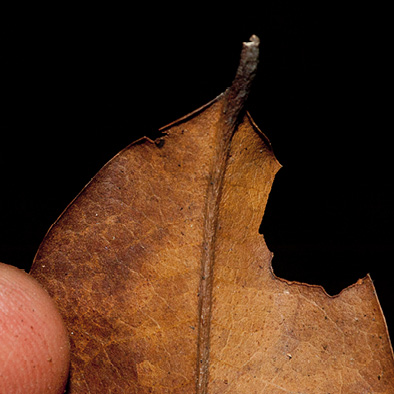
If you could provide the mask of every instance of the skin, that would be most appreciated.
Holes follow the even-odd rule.
[[[67,381],[70,361],[70,350],[67,332],[60,315],[52,299],[39,283],[22,270],[0,263],[0,393],[28,394],[50,394],[63,393]]]

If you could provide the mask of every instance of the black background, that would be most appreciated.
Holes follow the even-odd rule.
[[[80,190],[111,157],[134,140],[144,135],[156,137],[158,128],[190,112],[217,96],[230,84],[236,70],[242,43],[255,33],[261,40],[260,66],[247,107],[255,121],[270,139],[277,157],[283,166],[276,178],[261,228],[269,247],[275,254],[273,265],[276,274],[287,279],[322,285],[332,296],[370,272],[391,332],[394,328],[394,303],[391,291],[394,245],[393,170],[391,140],[392,126],[388,95],[393,91],[389,76],[389,11],[382,6],[352,2],[262,1],[258,3],[242,2],[225,5],[195,3],[187,6],[139,5],[134,8],[65,7],[9,10],[2,48],[2,83],[3,107],[0,153],[0,260],[28,270],[39,244],[49,227]]]

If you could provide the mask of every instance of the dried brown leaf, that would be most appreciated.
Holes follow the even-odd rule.
[[[244,46],[239,69],[231,88],[210,103],[163,129],[163,136],[155,141],[144,138],[132,144],[117,155],[103,168],[68,207],[47,234],[38,251],[31,272],[47,289],[56,301],[68,327],[72,346],[70,393],[360,393],[394,393],[394,361],[385,321],[369,275],[332,298],[321,287],[291,282],[275,277],[271,267],[272,255],[258,231],[274,176],[280,167],[267,140],[243,108],[257,64],[259,40],[254,36]]]

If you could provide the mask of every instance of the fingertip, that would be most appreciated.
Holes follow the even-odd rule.
[[[0,393],[19,393],[44,394],[63,393],[67,380],[70,361],[70,350],[67,332],[54,302],[48,294],[37,281],[22,270],[0,263]]]

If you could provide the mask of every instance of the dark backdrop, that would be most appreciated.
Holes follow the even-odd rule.
[[[0,261],[28,269],[45,232],[66,206],[107,160],[132,141],[144,135],[155,138],[158,128],[184,115],[212,99],[230,84],[236,69],[242,42],[255,33],[261,38],[261,63],[248,106],[255,121],[271,140],[276,154],[283,167],[276,178],[261,228],[269,247],[275,254],[273,265],[276,274],[287,279],[323,285],[329,294],[334,294],[370,272],[392,334],[394,327],[392,280],[394,220],[391,133],[392,125],[387,96],[392,90],[389,80],[388,10],[378,5],[362,5],[351,2],[263,1],[258,3],[239,2],[226,9],[201,4],[178,7],[138,5],[136,9],[96,8],[17,9],[10,12],[3,45],[2,104],[0,159]]]

